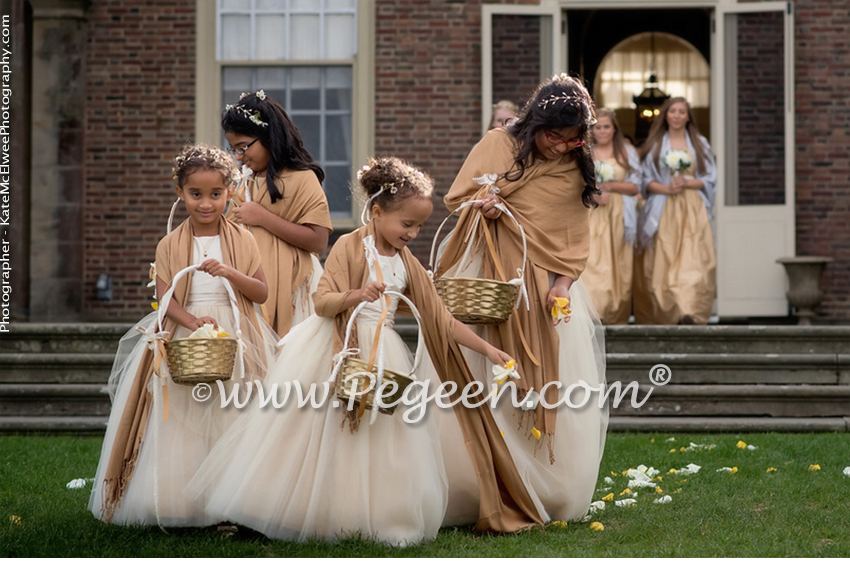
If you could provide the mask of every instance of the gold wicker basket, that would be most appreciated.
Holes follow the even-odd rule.
[[[435,285],[438,294],[454,317],[465,324],[482,325],[500,324],[508,320],[513,310],[519,288],[512,284],[491,279],[457,278],[444,277],[436,280]]]
[[[360,402],[364,397],[362,393],[377,377],[375,376],[376,370],[368,371],[367,362],[349,357],[343,361],[337,377],[335,388],[335,397],[347,404],[353,395],[355,399],[354,405],[359,406]],[[389,415],[393,414],[406,389],[414,380],[397,372],[385,369],[383,375],[382,383],[393,382],[397,384],[394,394],[387,394],[393,388],[390,384],[382,391],[381,402],[378,407],[379,412]],[[365,411],[370,411],[375,401],[376,392],[373,384],[371,390],[365,395]]]
[[[523,257],[522,264],[518,271],[518,278],[510,282],[482,278],[444,277],[433,280],[438,294],[454,317],[465,324],[480,325],[492,325],[504,323],[509,319],[515,307],[518,294],[523,280],[526,260],[526,237],[522,227],[510,211],[501,204],[495,206],[513,220],[518,227],[523,241]],[[435,255],[439,233],[449,218],[464,208],[471,206],[482,200],[472,200],[464,203],[445,219],[436,230],[432,244],[430,259],[431,271],[434,273]],[[506,279],[488,229],[485,224],[483,232],[498,273]]]
[[[232,338],[185,338],[171,341],[165,344],[167,355],[167,364],[173,381],[178,384],[191,386],[200,383],[211,383],[217,380],[226,381],[232,377],[238,346],[237,340]]]

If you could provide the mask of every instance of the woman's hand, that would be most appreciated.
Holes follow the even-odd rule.
[[[232,267],[224,264],[215,259],[208,259],[198,266],[199,271],[205,272],[214,277],[219,276],[229,279],[233,272]]]
[[[683,191],[687,186],[686,180],[684,177],[676,175],[671,178],[671,181],[669,186],[670,190],[669,194],[677,194]]]
[[[603,190],[602,194],[594,195],[594,198],[597,203],[598,204],[603,206],[608,204],[610,199],[610,192]]]
[[[491,345],[490,345],[487,352],[486,356],[491,363],[500,367],[504,367],[506,363],[512,360],[512,357],[506,353]]]
[[[233,217],[236,222],[248,226],[261,226],[264,218],[269,212],[261,205],[255,202],[246,202],[234,208]]]
[[[498,208],[494,207],[502,201],[495,194],[489,194],[483,198],[483,202],[477,202],[473,204],[473,208],[480,209],[484,216],[489,219],[497,219],[503,213]]]
[[[570,301],[570,293],[569,288],[571,284],[569,277],[557,277],[547,297],[547,313],[550,314],[555,303],[555,298],[565,298]],[[568,323],[570,319],[569,315],[561,320],[553,318],[553,325],[556,326],[563,320],[564,323]]]
[[[376,281],[371,282],[365,287],[359,290],[360,295],[359,298],[359,302],[372,302],[379,299],[383,294],[387,286]]]

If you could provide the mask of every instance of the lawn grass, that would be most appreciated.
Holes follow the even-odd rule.
[[[642,489],[634,506],[618,508],[611,502],[592,519],[604,524],[604,531],[592,531],[589,523],[572,523],[565,527],[552,526],[517,535],[480,536],[467,529],[444,529],[435,541],[410,548],[392,548],[364,540],[350,540],[335,544],[278,542],[245,532],[227,539],[212,529],[169,530],[170,536],[155,528],[106,527],[86,510],[90,488],[71,490],[64,485],[73,479],[94,477],[101,445],[100,438],[57,436],[0,436],[0,557],[268,557],[273,556],[326,557],[573,557],[850,557],[850,478],[842,473],[850,464],[850,434],[753,434],[675,435],[675,441],[667,441],[671,434],[609,434],[595,501],[606,495],[604,477],[612,477],[615,499],[629,482],[622,472],[642,464],[662,470],[659,486],[674,499],[665,505],[650,502],[662,495]],[[681,469],[691,462],[703,468],[695,475],[666,474],[670,468]],[[692,442],[717,447],[682,452]],[[754,451],[735,447],[740,439],[759,448]],[[716,472],[720,467],[737,467],[737,473]],[[819,471],[808,470],[817,463]]]

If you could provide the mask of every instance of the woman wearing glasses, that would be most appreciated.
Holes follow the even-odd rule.
[[[584,381],[588,387],[599,387],[605,380],[603,328],[580,277],[589,253],[588,217],[597,193],[593,160],[586,144],[595,120],[594,107],[588,92],[579,81],[561,73],[539,86],[518,117],[505,128],[492,130],[472,149],[444,200],[450,211],[469,200],[482,201],[463,211],[438,263],[436,275],[498,279],[515,277],[523,256],[523,240],[515,223],[499,207],[511,212],[527,234],[527,260],[520,303],[507,322],[486,328],[486,339],[516,359],[520,378],[512,381],[522,398],[530,398],[519,410],[506,397],[492,410],[507,446],[543,521],[578,519],[586,513],[594,490],[607,427],[607,408],[600,408],[596,395],[580,409],[558,404],[569,386]],[[476,516],[479,503],[472,466],[450,418],[439,418],[450,485],[447,524],[465,523]],[[469,352],[468,361],[479,378],[491,374],[483,358]],[[484,230],[488,230],[494,246],[487,245]],[[573,404],[580,404],[582,394],[573,395]]]
[[[710,315],[715,293],[715,272],[716,264],[712,223],[712,209],[717,182],[715,161],[707,140],[699,134],[687,101],[681,97],[668,99],[660,109],[660,115],[665,119],[656,119],[641,150],[643,180],[647,199],[638,219],[637,235],[639,251],[635,259],[634,321],[639,324],[707,324]]]
[[[236,159],[242,163],[243,179],[227,215],[229,219],[243,225],[253,233],[260,250],[270,292],[263,309],[267,321],[281,337],[287,335],[291,326],[313,314],[312,297],[322,271],[317,255],[325,251],[332,228],[328,203],[321,185],[325,174],[304,146],[299,131],[280,104],[260,90],[254,94],[243,94],[236,105],[228,105],[222,120],[222,127]]]

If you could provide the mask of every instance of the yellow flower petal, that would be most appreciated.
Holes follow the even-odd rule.
[[[626,487],[619,495],[619,496],[623,496],[627,494],[629,494],[633,492],[631,489],[627,488]]]
[[[773,472],[776,472],[777,470],[775,467],[771,467],[766,470],[767,473]]]
[[[157,311],[159,306],[158,303],[159,302],[153,302],[152,301],[151,306],[154,311]]]
[[[679,472],[676,469],[672,468],[666,473],[669,474],[676,474]]]
[[[514,369],[514,368],[516,364],[515,360],[511,359],[505,364],[505,368],[508,369]]]
[[[220,338],[229,337],[230,335],[229,333],[222,330],[219,330],[216,335],[216,337]]]
[[[817,471],[821,470],[821,468],[819,464],[812,464],[814,465],[810,465],[808,469],[810,471]]]
[[[571,315],[571,311],[569,308],[570,301],[566,298],[562,297],[555,297],[553,305],[551,311],[551,316],[556,319],[568,317]]]
[[[9,516],[11,525],[16,526],[21,526],[22,524],[21,519],[19,516],[15,515],[11,515]]]
[[[655,439],[653,437],[651,440],[651,443],[655,444],[653,443],[655,443]]]
[[[663,489],[659,486],[656,487],[656,492],[659,494],[663,494]]]
[[[541,433],[536,427],[532,427],[531,432],[531,433],[535,438],[538,442],[541,438]]]
[[[613,491],[612,493],[610,493],[601,499],[602,500],[608,502],[613,501],[614,497]]]
[[[562,528],[566,528],[568,527],[568,523],[563,521],[555,521],[550,524],[550,526],[552,526]]]
[[[747,444],[746,443],[742,441],[738,441],[736,445],[736,447],[741,449],[745,449],[747,448]]]
[[[505,436],[505,434],[504,430],[501,430],[501,435],[504,439]]]
[[[677,451],[674,447],[674,449],[670,449],[669,453],[675,453]]]
[[[593,531],[604,531],[604,525],[600,522],[595,522],[591,523],[590,528]]]

